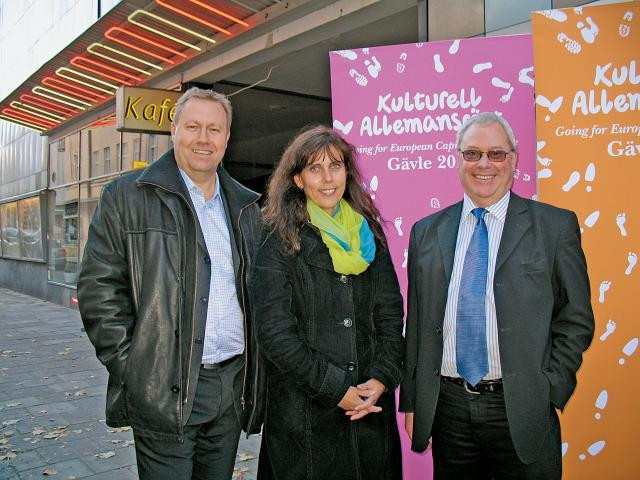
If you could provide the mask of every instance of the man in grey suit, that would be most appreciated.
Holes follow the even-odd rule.
[[[435,478],[458,479],[561,479],[560,429],[556,409],[563,409],[576,387],[576,373],[594,334],[594,320],[590,302],[590,288],[577,219],[573,212],[521,198],[510,191],[517,159],[516,142],[508,122],[496,114],[485,112],[468,119],[458,132],[459,176],[465,193],[463,200],[414,224],[410,239],[408,266],[409,283],[408,296],[406,378],[401,388],[400,410],[406,413],[405,425],[415,451],[424,451],[432,440]]]

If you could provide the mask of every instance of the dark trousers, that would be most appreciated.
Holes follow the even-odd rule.
[[[559,421],[554,409],[551,413],[551,430],[546,436],[539,460],[530,464],[524,464],[516,454],[509,430],[503,392],[483,392],[479,394],[469,393],[464,386],[441,380],[439,397],[432,432],[432,449],[435,480],[500,480],[504,479],[543,480],[560,479],[562,470]]]
[[[146,480],[166,480],[208,479],[223,480],[232,478],[241,427],[235,402],[241,388],[243,359],[240,357],[226,366],[200,370],[192,412],[184,428],[184,443],[170,442],[137,435],[134,428],[134,436],[139,479]]]

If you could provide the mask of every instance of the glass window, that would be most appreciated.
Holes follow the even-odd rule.
[[[41,224],[41,218],[40,197],[32,197],[18,201],[18,214],[20,229],[20,253],[23,258],[43,260],[43,250]]]
[[[99,154],[98,150],[94,150],[91,155],[91,160],[90,177],[93,177],[98,175],[99,161]]]
[[[48,280],[74,286],[76,282],[79,254],[78,245],[79,232],[78,227],[78,185],[50,191],[49,203],[47,201],[50,232],[49,251]]]
[[[428,34],[429,40],[438,40],[462,38],[470,37],[484,34],[484,15],[485,11],[484,0],[431,0],[427,2],[428,6]]]
[[[102,188],[115,178],[111,177],[84,183],[80,185],[80,209],[79,214],[80,222],[80,247],[79,251],[80,257],[78,261],[82,261],[82,256],[87,239],[89,226],[98,203],[102,192]]]
[[[488,32],[525,22],[529,22],[532,11],[542,10],[551,8],[551,0],[533,0],[519,1],[515,2],[511,0],[485,0],[485,15],[486,31]]]
[[[141,135],[139,134],[133,134],[138,136],[138,138],[133,139],[133,162],[136,162],[141,161]]]
[[[130,167],[125,168],[126,165],[130,165],[130,162],[128,153],[128,144],[127,142],[123,142],[121,146],[120,154],[121,156],[119,164],[119,167],[122,171],[130,169]]]
[[[4,256],[19,258],[20,256],[19,231],[17,205],[17,201],[0,205],[0,223],[1,233],[2,251]]]
[[[103,151],[104,165],[104,174],[107,174],[111,172],[111,152],[110,147],[104,147]]]
[[[75,133],[50,144],[49,149],[50,157],[49,161],[50,169],[50,186],[57,186],[66,184],[79,180],[77,163],[80,151],[80,137],[79,133]]]
[[[157,140],[157,135],[153,134],[148,134],[148,149],[147,162],[150,164],[157,160],[157,147],[158,149]]]
[[[119,172],[119,162],[113,161],[112,154],[114,150],[118,152],[121,141],[121,134],[115,128],[115,124],[107,124],[82,130],[82,153],[81,160],[82,164],[81,171],[81,179],[84,180],[107,174]]]

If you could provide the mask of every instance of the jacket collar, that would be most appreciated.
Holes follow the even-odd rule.
[[[310,265],[327,270],[334,271],[333,264],[329,252],[320,235],[310,223],[305,223],[300,230],[301,248],[305,261]]]
[[[496,260],[495,271],[496,273],[505,261],[511,254],[522,238],[532,225],[530,216],[526,214],[529,208],[527,202],[521,197],[512,192],[507,211],[504,227]]]
[[[157,186],[174,193],[180,194],[189,198],[185,185],[180,177],[180,173],[174,155],[173,148],[168,151],[154,163],[145,169],[145,170],[137,179],[137,184],[149,184]],[[257,193],[245,187],[234,179],[220,166],[217,171],[219,180],[231,213],[257,201],[261,197]]]

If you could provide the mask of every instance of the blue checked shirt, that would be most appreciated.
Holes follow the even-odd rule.
[[[244,352],[244,321],[237,295],[235,276],[229,231],[218,175],[216,173],[216,185],[214,194],[209,200],[205,200],[204,193],[184,171],[179,169],[195,209],[211,261],[211,274],[202,363],[217,363]]]
[[[456,358],[456,320],[458,296],[465,255],[475,228],[476,220],[471,212],[476,206],[465,193],[463,203],[457,239],[452,275],[449,286],[443,329],[443,357],[441,372],[443,376],[458,377]],[[510,197],[510,190],[496,203],[488,207],[484,218],[487,226],[489,239],[489,255],[485,304],[486,314],[486,328],[489,371],[484,379],[489,380],[502,378],[498,338],[497,320],[493,287],[495,266]]]

